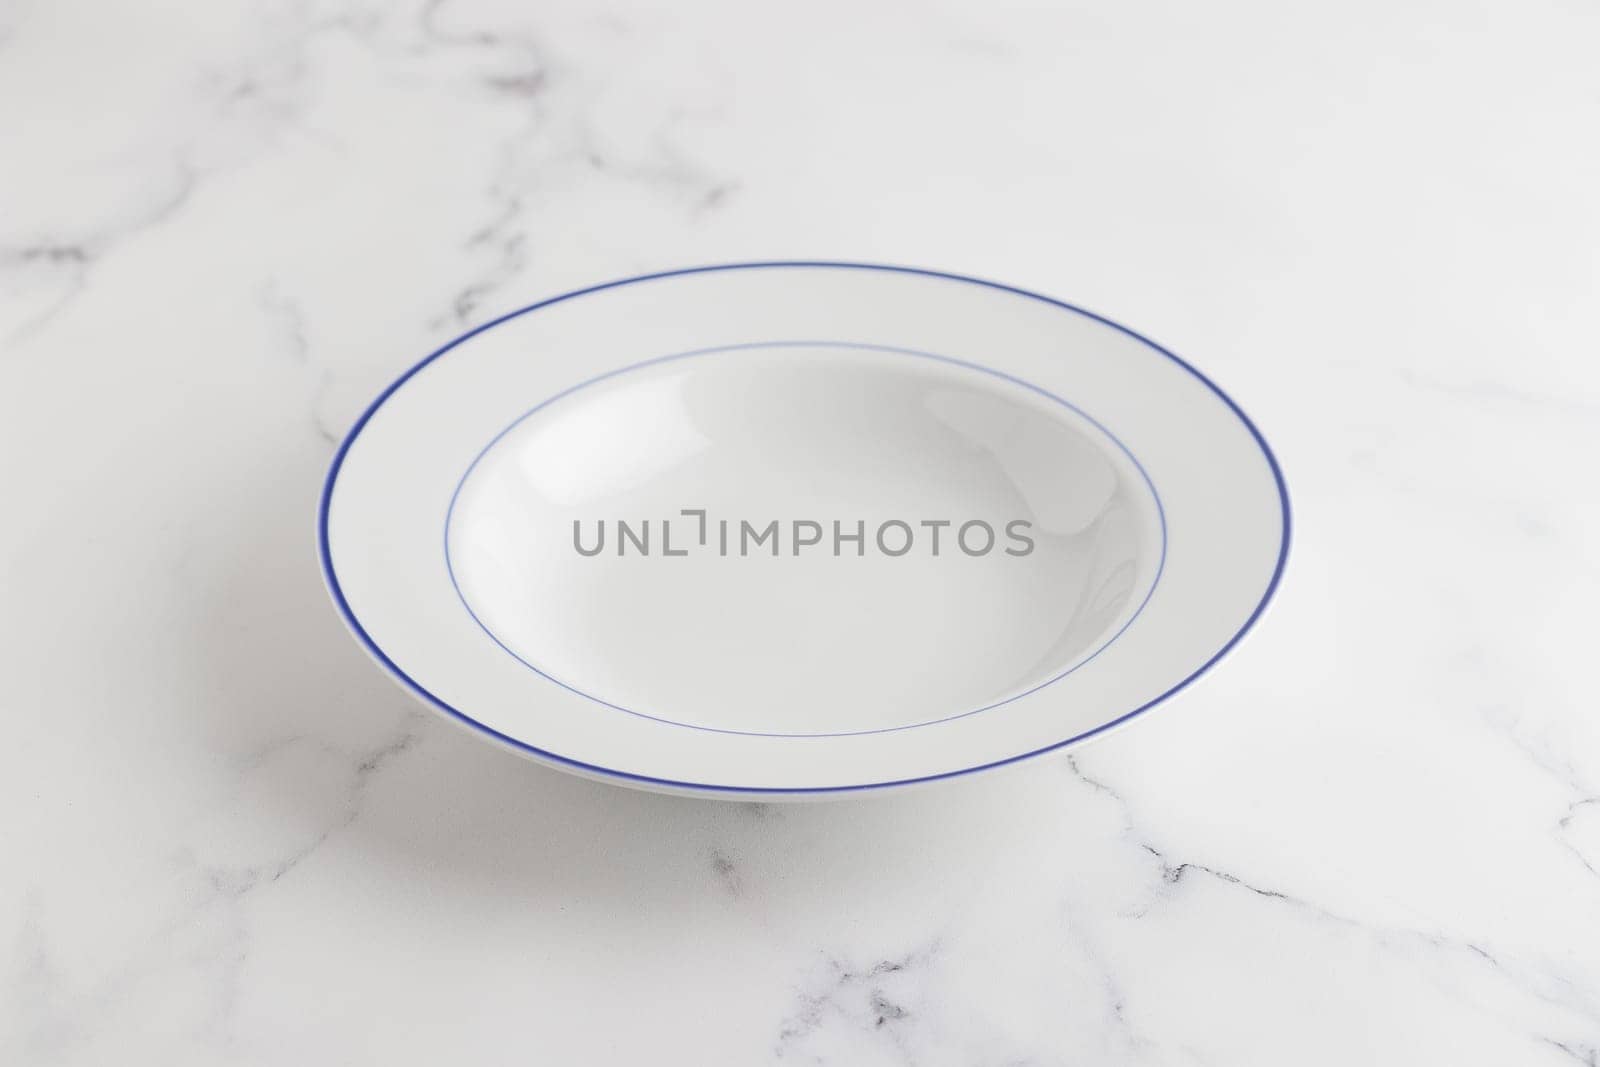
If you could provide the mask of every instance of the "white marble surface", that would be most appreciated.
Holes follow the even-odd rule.
[[[1593,681],[1600,442],[1600,8],[1577,2],[1209,6],[426,2],[137,3],[14,0],[0,5],[0,659],[6,744],[0,748],[0,1061],[7,1064],[608,1063],[737,1064],[1595,1064],[1600,1061],[1600,701]],[[1297,547],[1278,606],[1224,668],[1155,715],[1073,756],[907,795],[786,808],[669,799],[585,782],[520,761],[415,708],[342,633],[315,571],[311,517],[332,442],[389,378],[464,327],[575,285],[673,265],[783,257],[859,258],[973,272],[1076,300],[1168,342],[1232,390],[1280,450],[1297,506]]]

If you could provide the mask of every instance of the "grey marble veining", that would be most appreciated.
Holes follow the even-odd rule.
[[[1600,719],[1592,674],[1600,440],[1598,12],[1575,4],[1150,7],[510,3],[493,0],[134,5],[23,1],[0,15],[0,454],[1,672],[7,742],[0,750],[0,1063],[120,1063],[1515,1064],[1600,1064]],[[1212,372],[1259,421],[1283,459],[1297,510],[1297,546],[1280,601],[1223,668],[1156,715],[1073,754],[909,794],[794,807],[700,802],[619,791],[527,764],[412,706],[345,636],[319,585],[310,522],[333,445],[371,396],[405,367],[468,327],[561,290],[642,271],[720,260],[851,257],[978,273],[1055,294],[1131,323]]]

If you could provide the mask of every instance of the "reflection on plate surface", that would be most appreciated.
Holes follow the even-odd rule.
[[[1058,677],[1117,633],[1155,582],[1163,536],[1155,493],[1122,447],[1066,404],[1002,377],[925,355],[848,345],[747,345],[650,362],[543,403],[494,440],[461,484],[447,532],[450,565],[463,600],[492,636],[527,665],[603,703],[687,726],[769,734],[832,734],[901,728],[981,710]]]

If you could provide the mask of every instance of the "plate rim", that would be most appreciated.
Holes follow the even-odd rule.
[[[1231,396],[1195,366],[1153,340],[1096,312],[1037,292],[975,276],[918,267],[839,260],[772,260],[711,264],[640,274],[568,291],[507,312],[456,337],[415,363],[383,389],[368,405],[343,437],[325,475],[317,513],[318,556],[324,584],[347,628],[376,663],[414,697],[476,733],[526,757],[584,776],[640,788],[724,796],[832,796],[888,790],[977,774],[1078,745],[1137,718],[1183,690],[1214,668],[1255,626],[1276,595],[1286,566],[1292,537],[1292,511],[1287,486],[1278,459],[1256,425]],[[347,454],[373,416],[391,396],[428,365],[474,337],[512,319],[588,294],[643,282],[687,275],[782,268],[870,271],[920,276],[973,285],[1024,297],[1090,319],[1126,335],[1176,364],[1217,396],[1250,434],[1272,474],[1280,505],[1281,539],[1272,575],[1255,607],[1233,635],[1203,663],[1163,692],[1115,718],[1051,744],[976,765],[932,774],[874,782],[823,786],[754,786],[682,781],[611,768],[552,752],[488,726],[438,697],[412,678],[373,641],[348,603],[332,563],[328,524],[333,492]]]

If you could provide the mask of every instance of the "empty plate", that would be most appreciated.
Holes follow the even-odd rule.
[[[987,769],[1086,740],[1172,696],[1216,662],[1259,617],[1282,572],[1290,532],[1286,493],[1273,455],[1239,407],[1190,365],[1134,332],[1074,306],[1008,286],[930,271],[840,263],[756,263],[670,272],[601,285],[538,303],[479,328],[430,355],[387,389],[357,422],[332,462],[319,522],[324,575],[344,619],[382,666],[423,701],[492,740],[559,768],[639,787],[710,795],[817,796],[909,785]]]

